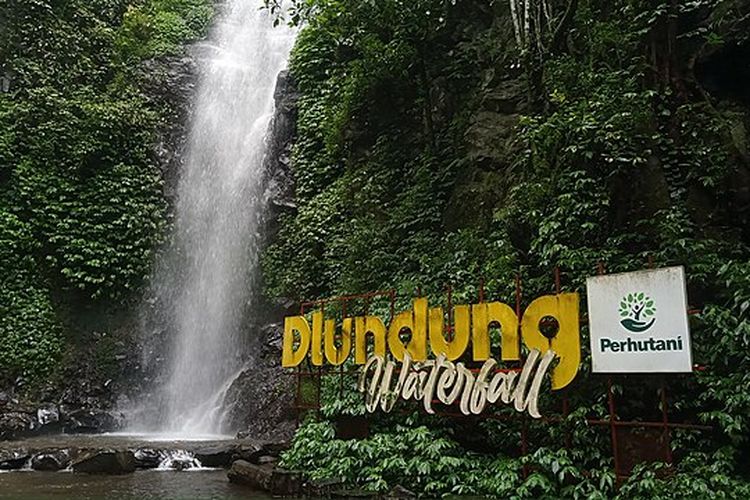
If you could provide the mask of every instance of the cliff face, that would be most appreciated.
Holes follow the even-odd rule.
[[[284,316],[293,312],[289,309],[294,306],[287,298],[266,298],[259,301],[255,308],[255,316],[250,319],[247,333],[249,358],[245,369],[233,383],[227,394],[225,402],[228,418],[226,423],[229,428],[237,429],[240,436],[276,440],[290,438],[296,425],[297,414],[294,408],[296,380],[293,374],[281,368],[281,346]],[[299,95],[294,81],[286,70],[278,76],[275,94],[275,112],[269,131],[265,163],[266,177],[265,206],[265,228],[266,246],[275,240],[282,215],[289,215],[295,212],[292,153],[297,134],[297,103]]]
[[[300,137],[293,154],[298,213],[282,225],[280,239],[266,255],[266,281],[272,295],[303,298],[376,289],[386,284],[407,290],[426,276],[434,290],[461,274],[453,255],[464,257],[460,267],[477,275],[521,264],[534,267],[561,264],[581,266],[573,221],[591,222],[596,241],[585,254],[607,253],[607,234],[629,235],[619,250],[659,253],[667,242],[650,244],[638,238],[660,231],[650,220],[663,220],[664,212],[685,211],[684,228],[698,238],[719,236],[745,243],[748,239],[747,95],[741,82],[746,81],[747,21],[747,2],[700,2],[684,8],[601,4],[578,8],[558,46],[538,48],[532,61],[517,44],[507,3],[487,5],[469,1],[450,6],[437,1],[426,25],[406,14],[393,20],[386,8],[343,9],[349,24],[332,22],[324,16],[337,14],[332,6],[301,34],[291,71],[300,82]],[[573,174],[585,176],[575,196],[590,203],[575,216],[561,198],[574,183]],[[632,22],[618,26],[614,18],[633,15]],[[548,237],[553,226],[559,229],[560,241]],[[544,218],[560,218],[546,228]],[[547,44],[544,31],[537,42]]]

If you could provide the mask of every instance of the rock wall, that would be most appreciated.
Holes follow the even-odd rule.
[[[228,426],[238,430],[240,436],[264,439],[283,439],[291,437],[296,424],[296,412],[294,408],[295,378],[280,366],[283,325],[283,316],[292,312],[293,302],[282,297],[269,300],[261,299],[256,306],[256,317],[251,321],[248,333],[250,358],[245,369],[229,389],[226,399],[228,414]],[[266,229],[266,245],[277,236],[278,220],[281,215],[295,210],[294,187],[291,165],[291,152],[296,136],[297,103],[298,95],[295,84],[287,71],[283,71],[278,77],[275,95],[275,113],[271,127],[265,164],[267,178],[265,223]]]

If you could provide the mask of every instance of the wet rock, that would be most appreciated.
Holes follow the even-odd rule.
[[[16,470],[24,467],[31,457],[30,453],[25,449],[19,449],[15,450],[0,450],[0,470]]]
[[[278,461],[278,457],[268,456],[269,455],[265,455],[257,458],[256,463],[260,465],[272,464]]]
[[[259,458],[267,453],[262,442],[256,442],[254,443],[242,443],[235,451],[235,455],[233,458],[236,460],[245,460],[246,462],[257,463]]]
[[[344,498],[348,499],[357,498],[376,498],[377,494],[373,492],[370,492],[358,489],[346,489],[344,490],[337,490],[332,492],[331,495],[332,498]]]
[[[229,481],[233,483],[249,486],[255,489],[263,490],[267,490],[271,479],[273,469],[270,467],[253,464],[244,460],[236,460],[232,465],[227,474]]]
[[[29,435],[37,428],[37,420],[34,414],[21,411],[11,411],[9,412],[0,414],[0,440],[8,440]]]
[[[34,455],[31,460],[31,468],[38,471],[56,471],[64,469],[70,465],[72,458],[71,450],[65,449],[59,450],[45,450]]]
[[[40,406],[37,410],[37,419],[40,425],[44,426],[58,423],[60,419],[60,413],[58,408],[55,404],[47,403]]]
[[[344,488],[346,481],[342,476],[338,478],[332,478],[324,480],[312,481],[307,481],[304,486],[306,495],[314,497],[330,497],[333,491],[345,489]]]
[[[413,492],[405,488],[400,485],[396,485],[393,489],[384,496],[384,499],[389,500],[406,499],[417,498],[417,495]]]
[[[275,112],[271,126],[271,132],[266,163],[264,167],[268,174],[268,183],[265,196],[269,203],[269,235],[275,234],[278,228],[277,219],[283,213],[293,213],[296,209],[296,204],[294,196],[294,178],[292,172],[292,148],[296,139],[297,105],[299,94],[294,80],[288,71],[283,71],[278,74],[274,96],[275,102]]]
[[[72,467],[75,472],[94,474],[108,474],[115,475],[126,474],[134,472],[136,468],[136,461],[133,452],[129,451],[125,451],[103,450],[104,451],[93,451],[85,453],[77,458],[72,463]]]
[[[289,439],[293,434],[296,424],[296,412],[294,408],[294,377],[284,372],[279,361],[281,355],[280,351],[267,345],[259,347],[256,352],[265,353],[267,349],[270,354],[260,357],[252,367],[242,372],[232,384],[227,392],[226,400],[229,410],[227,414],[227,422],[229,426],[247,429],[244,433],[238,434],[238,437],[250,436],[257,439]]]
[[[272,441],[264,444],[264,449],[267,455],[275,457],[279,457],[282,453],[290,448],[291,444],[289,441]]]
[[[271,476],[267,488],[269,492],[276,496],[294,496],[299,495],[302,491],[303,479],[303,475],[301,471],[288,470],[276,467],[272,471]]]
[[[98,410],[77,409],[67,415],[63,424],[65,432],[70,433],[93,433],[110,432],[116,430],[118,426],[118,421],[111,413]]]
[[[206,55],[201,53],[202,48],[200,44],[189,45],[184,54],[177,56],[168,56],[144,61],[138,69],[143,77],[143,89],[151,101],[170,110],[171,115],[162,128],[157,131],[154,154],[166,180],[165,193],[170,200],[176,195],[176,183],[184,158],[183,152],[187,139],[189,119],[199,71],[197,60]]]
[[[233,456],[236,454],[237,447],[233,445],[226,445],[197,451],[195,454],[195,458],[199,460],[204,467],[225,467],[231,464]]]
[[[201,465],[193,459],[185,457],[180,457],[178,458],[174,458],[170,460],[168,468],[174,470],[178,471],[182,471],[200,467]]]
[[[153,469],[159,466],[163,458],[161,453],[157,450],[147,448],[135,450],[134,454],[135,466],[140,469]]]
[[[162,453],[162,460],[159,465],[158,468],[162,470],[166,470],[168,469],[180,471],[202,467],[201,462],[196,458],[192,452],[185,450],[169,450]]]

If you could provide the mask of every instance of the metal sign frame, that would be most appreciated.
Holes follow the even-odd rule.
[[[632,469],[624,454],[628,446],[628,439],[634,429],[660,431],[659,448],[658,454],[666,464],[671,465],[674,459],[671,447],[671,434],[673,430],[711,431],[714,427],[690,422],[674,421],[670,419],[669,400],[667,393],[667,377],[677,377],[681,374],[661,374],[637,375],[656,378],[659,384],[659,406],[661,420],[623,420],[618,417],[618,399],[615,393],[615,381],[629,375],[616,373],[604,374],[590,373],[595,380],[606,380],[607,418],[586,417],[587,425],[609,428],[614,471],[618,482],[628,477]],[[342,365],[338,366],[314,367],[307,361],[287,373],[296,377],[295,406],[299,415],[307,411],[320,412],[323,377],[339,377],[339,393],[343,395],[345,377],[360,373],[360,368],[346,368]],[[489,412],[479,415],[467,416],[448,407],[440,409],[440,403],[436,401],[436,415],[460,419],[468,418],[521,421],[520,436],[520,455],[529,455],[529,425],[535,422],[560,425],[566,421],[571,412],[569,392],[575,389],[575,382],[560,391],[559,412],[543,416],[533,420],[520,413],[500,414]],[[389,321],[394,317],[397,295],[394,289],[309,301],[300,302],[300,316],[316,308],[324,312],[327,305],[336,304],[341,308],[342,317],[346,317],[350,304],[355,301],[364,301],[364,314],[368,313],[372,300],[385,298],[389,301],[390,316]],[[453,328],[452,313],[453,291],[449,284],[445,289],[448,320],[444,330],[450,340]],[[522,278],[516,273],[515,280],[515,313],[520,317],[522,309]],[[302,386],[309,383],[315,384],[315,401],[311,403],[302,396]],[[555,267],[553,271],[554,288],[556,295],[562,292],[560,267]],[[498,368],[497,371],[520,370],[524,359],[519,362],[513,362],[511,367]],[[480,279],[478,298],[481,304],[485,299],[484,279]],[[564,437],[565,448],[572,448],[570,431],[566,429]],[[599,275],[605,274],[604,266],[600,261],[597,267]],[[581,324],[588,323],[586,315],[582,314],[580,320]],[[701,310],[689,309],[688,315],[698,314]],[[653,268],[653,261],[649,256],[648,268]],[[528,466],[524,466],[524,476],[529,474]],[[417,295],[422,296],[421,289],[417,287]],[[402,408],[403,413],[410,411]]]

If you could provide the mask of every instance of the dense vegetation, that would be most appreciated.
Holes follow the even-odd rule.
[[[513,303],[515,274],[522,276],[524,301],[553,290],[552,267],[561,267],[563,289],[580,291],[600,261],[609,273],[639,269],[647,265],[686,265],[691,305],[701,311],[691,319],[697,372],[669,379],[669,402],[674,418],[713,425],[714,432],[678,431],[671,435],[676,465],[640,464],[627,479],[614,477],[608,429],[587,426],[585,418],[607,416],[605,381],[590,375],[585,328],[583,367],[569,394],[572,411],[561,425],[529,424],[530,453],[519,455],[520,420],[453,421],[406,411],[371,419],[369,437],[355,441],[335,438],[341,415],[362,415],[359,395],[332,377],[324,386],[322,416],[308,415],[282,463],[305,470],[314,480],[342,477],[349,485],[385,492],[399,483],[421,495],[476,494],[498,497],[750,497],[750,232],[750,158],[747,141],[750,74],[743,68],[750,51],[747,1],[547,0],[299,0],[287,20],[303,23],[290,66],[300,94],[293,164],[298,209],[281,220],[279,236],[263,257],[268,297],[314,298],[394,288],[402,308],[417,292],[442,301],[445,284],[453,285],[454,301],[474,301],[481,277],[488,297]],[[156,131],[175,117],[172,109],[149,94],[149,61],[180,53],[185,42],[203,35],[213,11],[209,0],[31,0],[0,3],[0,372],[0,388],[47,380],[69,362],[65,356],[94,337],[79,338],[73,325],[92,310],[128,309],[139,295],[170,218],[161,173],[152,155]],[[618,377],[615,383],[622,414],[659,419],[659,382],[650,378]],[[549,413],[560,400],[548,396],[541,405]],[[386,303],[372,303],[372,312],[387,314]]]
[[[0,3],[0,88],[0,280],[0,387],[9,382],[35,382],[59,368],[59,361],[76,339],[69,324],[89,307],[118,309],[138,296],[167,221],[161,174],[152,155],[155,130],[171,115],[162,103],[152,102],[142,89],[149,75],[140,69],[141,61],[180,52],[182,42],[203,35],[213,11],[208,0],[165,0],[39,1]]]
[[[294,15],[305,19],[290,66],[300,91],[298,137],[293,159],[298,211],[284,220],[278,241],[265,255],[265,277],[269,295],[311,298],[395,288],[402,306],[419,291],[438,301],[447,282],[453,284],[456,300],[471,301],[483,276],[488,296],[513,303],[514,274],[523,276],[525,301],[553,289],[552,268],[560,265],[564,290],[580,290],[601,261],[608,272],[643,269],[651,258],[655,266],[681,264],[688,270],[690,303],[702,311],[691,320],[695,362],[703,368],[691,376],[669,378],[670,407],[680,418],[714,425],[715,433],[674,432],[672,446],[679,465],[672,469],[640,465],[618,492],[624,498],[711,495],[741,498],[748,496],[746,448],[750,445],[750,280],[749,167],[746,137],[749,96],[734,80],[750,76],[737,69],[747,49],[747,2],[541,1],[526,2],[447,0],[348,2],[317,0],[300,2]],[[571,396],[572,412],[563,426],[532,425],[533,453],[518,459],[518,422],[475,422],[469,431],[459,422],[420,417],[374,418],[369,439],[349,441],[333,438],[338,414],[362,412],[356,393],[339,394],[336,379],[325,387],[323,421],[309,420],[298,433],[284,464],[309,471],[316,479],[339,477],[369,489],[383,491],[399,483],[422,494],[469,493],[505,497],[610,496],[616,494],[608,432],[585,425],[585,417],[607,415],[605,382],[588,374],[590,359],[587,352]],[[659,384],[648,378],[621,377],[616,382],[622,413],[657,419]],[[564,432],[573,444],[563,450]],[[522,5],[531,5],[527,24]]]

